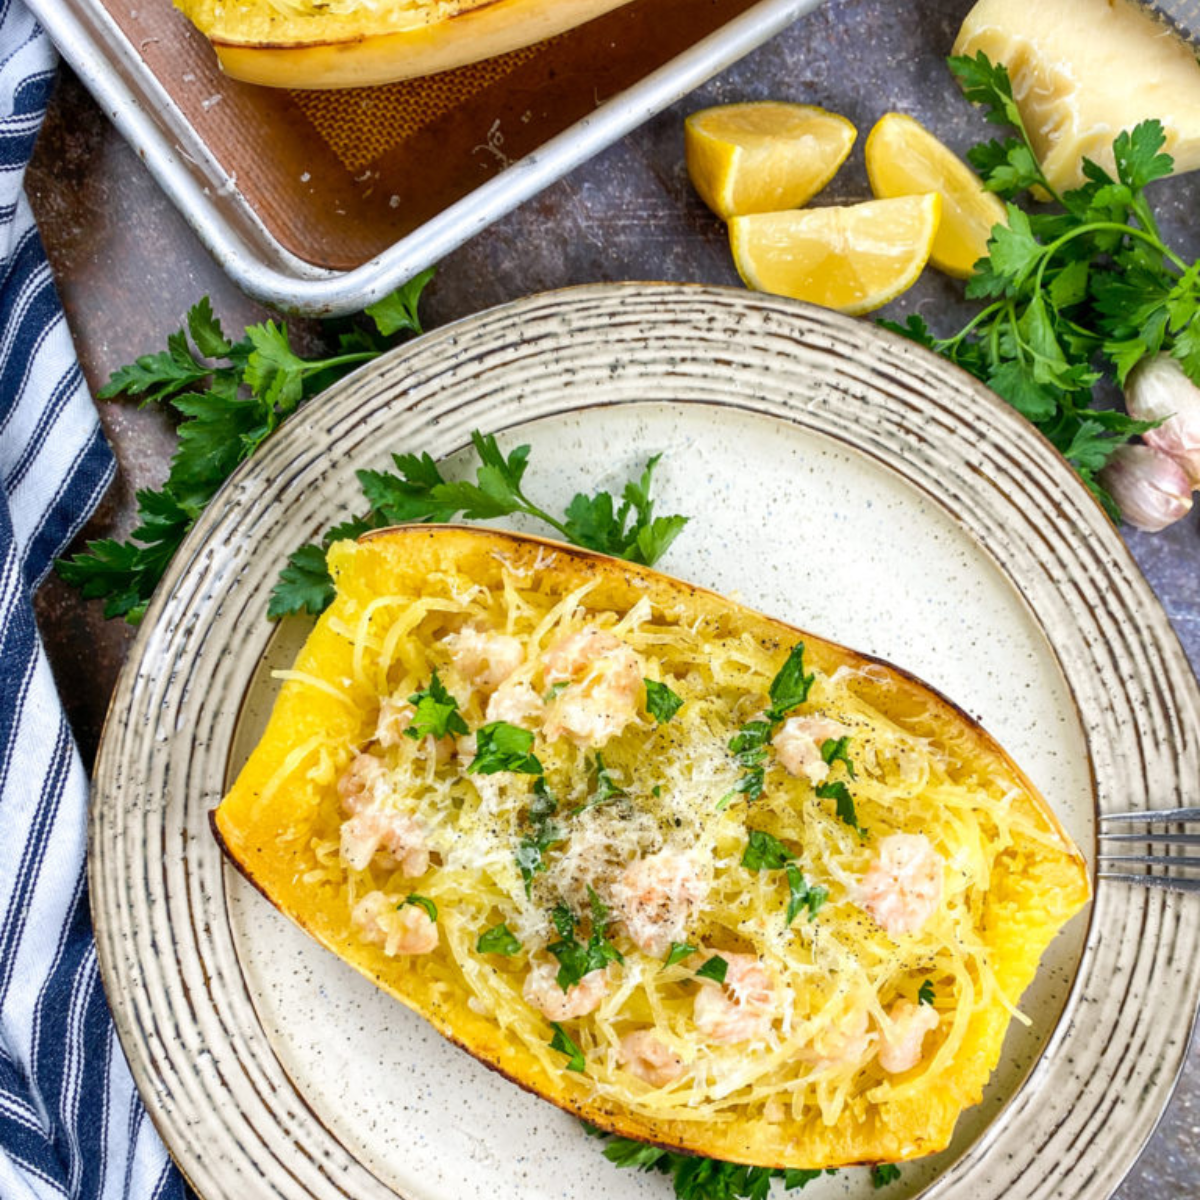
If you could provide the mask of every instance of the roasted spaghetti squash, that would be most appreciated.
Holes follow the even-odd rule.
[[[630,0],[390,0],[386,4],[365,0],[245,0],[233,4],[220,0],[176,0],[177,6],[213,44],[223,70],[232,77],[250,83],[297,89],[330,89],[369,86],[441,72],[528,46],[584,23]]]
[[[735,1162],[808,1168],[907,1159],[945,1147],[961,1109],[977,1101],[998,1058],[1006,1028],[1048,942],[1090,896],[1084,861],[1026,778],[983,730],[931,690],[899,671],[649,569],[534,538],[461,527],[409,526],[334,545],[329,556],[338,591],[286,678],[265,734],[213,819],[220,841],[249,880],[312,935],[477,1057],[531,1090],[611,1131]]]

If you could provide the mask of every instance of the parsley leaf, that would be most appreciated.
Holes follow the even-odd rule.
[[[572,815],[577,815],[589,809],[597,807],[616,799],[627,799],[627,793],[613,779],[605,764],[601,753],[597,751],[593,763],[596,773],[595,787],[589,799],[582,805],[573,810]]]
[[[533,832],[521,838],[516,849],[516,861],[524,882],[526,895],[531,895],[533,877],[546,869],[544,854],[548,849],[562,840],[562,832],[551,819],[557,811],[557,802],[546,786],[544,777],[539,775],[533,785],[533,800],[528,809],[527,817]]]
[[[879,1164],[871,1167],[871,1176],[873,1187],[877,1190],[900,1179],[901,1175],[899,1167],[894,1164]]]
[[[837,1175],[837,1169],[815,1170],[791,1168],[786,1169],[754,1167],[670,1151],[632,1139],[615,1137],[584,1123],[584,1128],[591,1137],[611,1138],[603,1150],[605,1158],[618,1167],[657,1171],[673,1177],[676,1200],[764,1200],[769,1194],[772,1180],[782,1180],[785,1191],[799,1190],[822,1175]]]
[[[482,726],[476,731],[477,749],[475,756],[467,769],[468,773],[491,774],[506,771],[529,774],[542,775],[543,769],[542,764],[532,752],[535,734],[520,727],[501,721],[496,721]]]
[[[770,719],[776,722],[780,721],[793,709],[806,701],[816,677],[804,674],[804,642],[798,642],[791,650],[785,662],[770,684],[769,693],[772,704],[768,711]]]
[[[741,861],[741,866],[754,871],[782,869],[796,857],[780,840],[763,830],[750,830]]]
[[[922,982],[918,992],[918,1004],[933,1005],[935,997],[934,989],[931,980],[927,979]]]
[[[435,274],[435,268],[429,268],[416,275],[402,286],[373,304],[367,306],[364,311],[373,319],[381,335],[387,337],[401,331],[419,335],[423,332],[418,312],[418,301]]]
[[[553,1036],[549,1044],[551,1048],[567,1056],[568,1060],[565,1070],[582,1073],[586,1070],[586,1059],[581,1049],[557,1022],[551,1022]]]
[[[139,521],[125,542],[103,539],[89,543],[82,552],[55,564],[60,575],[88,598],[104,598],[104,615],[139,622],[154,589],[189,529],[236,466],[251,456],[283,418],[317,390],[388,347],[383,341],[344,350],[331,357],[308,361],[291,347],[286,324],[267,323],[250,327],[243,340],[233,344],[225,334],[206,296],[187,313],[186,326],[168,336],[166,351],[144,355],[115,371],[98,395],[105,400],[125,393],[146,403],[169,402],[182,418],[168,475],[160,489],[138,492]],[[324,563],[324,549],[313,544],[292,553],[269,602],[269,616],[301,611],[320,612],[333,598],[334,590]],[[416,285],[410,301],[414,306],[426,280]]]
[[[508,928],[505,922],[491,927],[479,936],[476,945],[477,952],[487,954],[497,954],[503,956],[514,956],[522,951],[522,944]]]
[[[697,947],[685,942],[672,942],[668,955],[664,963],[664,969],[676,965],[697,952]]]
[[[437,906],[433,900],[427,897],[413,893],[411,893],[396,907],[399,909],[409,905],[421,907],[428,916],[431,922],[437,923],[438,915]]]
[[[591,908],[591,933],[586,943],[581,943],[574,934],[578,923],[566,905],[559,904],[552,915],[560,940],[547,946],[548,952],[557,959],[560,965],[555,980],[564,993],[576,985],[590,972],[602,969],[612,962],[624,962],[622,955],[607,939],[608,911],[590,885],[588,891]]]
[[[718,955],[713,955],[693,973],[696,977],[712,980],[719,984],[723,984],[726,978],[728,967],[728,963],[726,959]]]
[[[469,732],[467,724],[459,712],[457,699],[441,684],[436,668],[432,673],[429,687],[413,694],[408,699],[416,708],[409,726],[403,731],[406,737],[416,740],[429,736],[441,738],[451,735],[464,735]]]
[[[834,799],[836,803],[836,815],[844,823],[857,831],[861,837],[866,837],[866,830],[859,825],[853,798],[844,782],[839,781],[830,783],[819,784],[815,790],[818,797],[824,799]]]
[[[646,709],[659,725],[667,723],[677,714],[684,700],[666,684],[647,678],[644,682],[646,693]]]
[[[820,750],[822,760],[831,767],[835,762],[840,761],[845,765],[848,774],[851,779],[856,778],[855,767],[849,756],[850,735],[846,735],[836,739],[826,739],[822,744]]]
[[[789,887],[789,901],[786,912],[785,922],[789,927],[801,911],[807,909],[810,922],[815,920],[817,914],[828,898],[828,889],[820,885],[809,885],[798,867],[790,863],[784,868]]]

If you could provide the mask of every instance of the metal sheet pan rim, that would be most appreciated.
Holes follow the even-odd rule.
[[[430,266],[486,227],[818,6],[821,0],[764,0],[595,110],[359,267],[338,273],[315,267],[284,249],[246,202],[173,101],[145,67],[97,0],[29,0],[31,8],[70,64],[231,279],[253,299],[294,314],[329,317],[360,310],[424,268]]]

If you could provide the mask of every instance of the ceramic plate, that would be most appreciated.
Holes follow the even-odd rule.
[[[614,488],[660,451],[659,507],[693,519],[660,567],[911,670],[977,716],[1025,768],[1092,859],[1098,810],[1184,805],[1200,773],[1200,691],[1162,611],[1106,518],[1058,455],[1002,402],[947,364],[869,325],[785,301],[722,289],[625,284],[531,297],[430,334],[347,379],[295,417],[229,483],[193,531],[159,590],[118,684],[96,769],[91,844],[92,901],[103,976],[125,1050],[150,1112],[173,1155],[204,1200],[268,1198],[669,1198],[669,1180],[612,1168],[572,1119],[486,1070],[295,929],[221,860],[207,818],[261,730],[275,690],[271,668],[288,665],[308,626],[265,621],[266,598],[287,552],[360,506],[355,469],[386,466],[391,450],[428,451],[458,474],[470,466],[462,450],[475,426],[533,446],[528,484],[547,509],[563,505],[575,489]],[[1195,898],[1099,882],[1095,901],[1052,945],[982,1104],[964,1115],[948,1152],[906,1168],[886,1196],[971,1194],[973,1200],[1109,1195],[1148,1138],[1182,1064],[1200,986],[1200,929]],[[847,1171],[810,1186],[804,1197],[872,1194],[866,1171]]]

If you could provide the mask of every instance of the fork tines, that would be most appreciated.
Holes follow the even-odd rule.
[[[1190,892],[1200,892],[1200,858],[1183,853],[1116,853],[1106,851],[1107,844],[1124,843],[1115,849],[1134,849],[1128,843],[1140,843],[1143,850],[1150,851],[1156,846],[1176,847],[1200,846],[1200,832],[1154,831],[1150,825],[1181,825],[1200,822],[1200,807],[1146,810],[1102,814],[1100,820],[1099,879]]]

